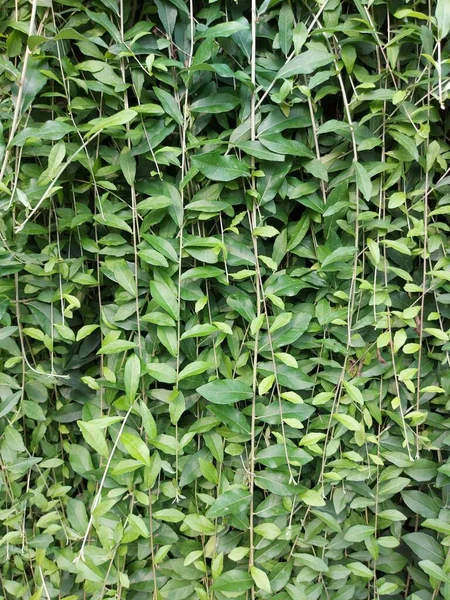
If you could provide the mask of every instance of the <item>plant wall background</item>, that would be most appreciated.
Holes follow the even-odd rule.
[[[449,417],[450,366],[449,151],[449,2],[280,1],[86,0],[2,0],[0,12],[0,113],[2,128],[0,167],[0,469],[0,597],[7,599],[224,599],[325,600],[379,599],[436,600],[450,598]]]

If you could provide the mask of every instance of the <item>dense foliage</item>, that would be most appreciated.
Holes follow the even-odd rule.
[[[384,598],[424,600],[450,599],[450,420],[448,416],[450,384],[449,132],[449,0],[407,3],[396,0],[251,1],[117,0],[2,0],[0,14],[0,107],[3,129],[0,153],[0,599],[201,599],[347,600]]]

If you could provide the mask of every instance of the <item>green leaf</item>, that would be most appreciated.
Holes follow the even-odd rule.
[[[134,354],[128,358],[125,364],[124,375],[124,382],[126,395],[130,403],[134,401],[139,386],[141,369],[139,357]]]
[[[77,423],[86,442],[97,452],[104,457],[108,457],[108,447],[102,428],[97,424],[93,424],[89,422],[77,421]]]
[[[120,441],[126,449],[127,453],[135,459],[139,461],[146,466],[150,466],[150,455],[148,447],[145,443],[141,438],[134,434],[125,432],[120,436]]]
[[[55,328],[58,333],[61,337],[62,338],[69,341],[75,341],[75,335],[74,333],[68,326],[60,324],[55,324]]]
[[[126,351],[127,350],[133,349],[136,347],[136,343],[125,340],[117,340],[112,342],[108,343],[101,347],[97,354],[114,354]]]
[[[203,361],[195,361],[189,364],[184,368],[183,368],[179,374],[178,379],[180,381],[200,374],[212,367],[211,363]]]
[[[450,535],[450,524],[442,520],[438,519],[426,519],[422,524],[423,527],[426,527],[447,535]]]
[[[375,532],[373,526],[363,525],[356,525],[349,528],[344,534],[344,540],[352,542],[360,542],[365,540],[374,535]]]
[[[279,15],[278,27],[279,29],[279,39],[280,47],[284,55],[287,56],[291,47],[293,39],[293,33],[295,18],[289,3],[285,2],[282,6]]]
[[[356,174],[356,181],[357,187],[361,192],[365,200],[369,201],[372,195],[372,191],[373,187],[370,177],[368,173],[361,163],[354,161],[354,165]]]
[[[253,235],[259,237],[273,237],[279,234],[278,230],[272,226],[258,226],[260,227],[256,227],[253,231]]]
[[[144,428],[146,434],[150,440],[154,439],[157,435],[157,426],[154,418],[151,412],[147,406],[142,402],[141,402],[139,407],[142,420],[142,424]]]
[[[208,336],[216,332],[217,332],[217,328],[213,325],[207,324],[197,324],[188,330],[181,336],[181,340]]]
[[[125,146],[122,150],[119,159],[119,164],[121,169],[128,184],[128,185],[133,186],[135,181],[136,171],[136,159],[132,156],[129,148]]]
[[[248,176],[249,172],[244,163],[233,156],[223,156],[218,153],[205,153],[192,156],[191,160],[193,165],[198,168],[203,175],[213,181],[218,181],[227,182],[242,177]]]
[[[256,533],[265,539],[275,540],[279,537],[281,533],[281,529],[277,525],[273,523],[262,523],[261,525],[257,525],[254,529],[255,533]]]
[[[224,573],[218,577],[211,587],[211,591],[216,591],[224,593],[243,594],[253,586],[253,577],[246,571],[238,569],[234,569]]]
[[[295,57],[290,61],[285,63],[276,74],[275,79],[286,79],[293,76],[302,75],[307,75],[312,73],[321,67],[328,65],[333,61],[333,55],[328,52],[325,50],[309,50]]]
[[[322,496],[315,490],[310,490],[305,491],[299,495],[302,502],[309,506],[324,506],[326,503]]]
[[[37,95],[42,89],[48,81],[48,77],[43,74],[45,64],[41,57],[32,55],[29,59],[26,71],[23,75],[24,80],[20,79],[21,85],[18,85],[19,77],[16,82],[12,87],[12,100],[15,106],[19,97],[19,90],[21,87],[21,99],[20,114],[24,114],[33,102]]]
[[[437,0],[436,5],[435,11],[435,15],[438,27],[438,39],[441,40],[447,36],[450,30],[450,8],[448,0]]]
[[[251,434],[250,426],[246,417],[238,410],[230,405],[222,404],[210,404],[207,409],[215,415],[234,432],[247,436]]]
[[[367,238],[367,244],[369,251],[374,263],[377,267],[380,262],[381,258],[381,256],[379,245],[375,241],[369,238]]]
[[[409,153],[412,159],[418,162],[419,156],[418,150],[414,140],[408,136],[394,130],[389,129],[389,134]]]
[[[209,401],[215,404],[233,404],[233,403],[245,400],[249,400],[253,398],[253,392],[252,388],[243,382],[238,380],[225,379],[223,380],[216,380],[197,388],[197,392]]]
[[[363,579],[372,579],[374,575],[372,570],[367,567],[366,565],[361,562],[354,562],[346,564],[346,567],[355,575]]]
[[[161,104],[164,110],[177,124],[182,125],[183,121],[183,116],[174,97],[166,91],[159,88],[153,88],[153,90]]]
[[[190,107],[191,112],[195,112],[213,114],[228,112],[234,109],[240,102],[238,97],[229,93],[218,93],[211,96],[202,97],[192,103]]]
[[[133,120],[137,115],[136,111],[129,109],[125,109],[109,117],[105,117],[101,118],[95,120],[94,124],[88,132],[87,136],[91,137],[97,133],[109,128],[115,128],[126,124]]]
[[[273,153],[283,154],[291,156],[295,156],[303,158],[314,158],[313,152],[304,144],[296,140],[286,139],[280,134],[266,134],[260,137],[261,143],[269,150]]]
[[[155,281],[150,281],[150,291],[153,298],[161,308],[165,310],[174,320],[178,321],[178,314],[179,310],[178,301],[175,295],[170,288],[163,283]]]
[[[420,531],[407,534],[403,536],[403,540],[421,560],[425,560],[429,559],[439,565],[443,563],[444,559],[444,554],[442,546],[432,536]]]
[[[81,327],[78,331],[76,335],[76,342],[80,341],[91,334],[94,331],[99,328],[99,324],[91,324],[89,325],[85,325]]]
[[[352,400],[358,404],[362,406],[364,404],[364,400],[363,395],[359,389],[353,384],[344,380],[343,385],[347,393],[351,399]]]
[[[206,514],[209,518],[215,518],[227,515],[238,514],[250,504],[251,497],[247,489],[235,488],[226,491],[219,496],[216,499],[208,510]]]
[[[169,265],[165,257],[160,253],[150,248],[146,248],[148,249],[140,250],[138,253],[139,258],[146,263],[155,266],[168,267]]]
[[[125,262],[126,261],[122,261],[114,265],[113,273],[117,281],[132,297],[136,297],[136,283],[133,274],[131,270]]]
[[[153,513],[152,515],[154,519],[160,520],[171,523],[176,523],[180,522],[184,520],[185,516],[183,512],[173,508],[169,508],[167,509],[162,509]]]
[[[206,517],[202,515],[198,514],[190,514],[185,517],[184,522],[184,526],[192,530],[201,534],[209,535],[213,535],[216,530],[214,523]]]
[[[349,415],[343,413],[333,414],[333,418],[341,423],[345,427],[351,431],[361,431],[361,424],[354,418]]]
[[[250,566],[250,572],[252,577],[257,587],[265,592],[270,594],[272,591],[270,581],[266,573],[260,569],[254,566]]]
[[[431,518],[437,518],[439,513],[440,508],[431,496],[420,491],[416,490],[407,490],[402,492],[402,499],[410,510],[415,513],[426,519]]]
[[[317,557],[310,554],[303,553],[299,553],[294,555],[297,560],[302,564],[317,572],[326,572],[329,570],[328,566],[324,561]]]
[[[249,25],[235,21],[230,21],[222,23],[207,28],[197,35],[200,38],[213,39],[229,37],[239,32],[245,31],[249,29]]]
[[[328,267],[330,265],[337,262],[347,262],[353,258],[356,252],[356,248],[352,246],[350,247],[345,247],[337,248],[327,256],[325,258],[322,262],[322,268]]]
[[[177,374],[175,369],[166,363],[159,363],[153,362],[151,363],[146,363],[146,369],[149,374],[155,379],[160,382],[171,384],[175,383],[177,378]]]
[[[429,560],[423,560],[419,561],[419,565],[423,571],[429,575],[432,579],[443,582],[443,583],[450,584],[450,577],[446,575],[442,569],[436,564]]]

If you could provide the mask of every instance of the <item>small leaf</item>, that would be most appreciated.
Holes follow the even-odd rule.
[[[140,361],[139,357],[135,354],[134,354],[128,358],[125,364],[124,375],[124,381],[126,396],[131,404],[134,400],[139,386],[140,376]]]
[[[266,573],[260,569],[254,566],[250,566],[250,572],[252,577],[257,587],[265,592],[270,594],[272,591],[270,581]]]
[[[244,163],[233,156],[223,156],[218,153],[206,153],[192,156],[191,160],[193,165],[198,168],[201,173],[209,179],[213,181],[218,181],[227,182],[242,177],[248,176],[249,172]]]
[[[176,370],[167,363],[158,363],[154,362],[152,363],[148,363],[145,365],[148,373],[155,379],[160,382],[171,384],[175,383],[177,377]]]
[[[229,37],[235,34],[249,29],[248,23],[241,23],[237,21],[228,21],[214,26],[210,26],[196,36],[199,38],[213,39]]]
[[[130,456],[139,461],[146,466],[150,466],[150,455],[148,447],[142,439],[137,435],[125,432],[120,436],[120,441],[124,446]]]
[[[333,414],[333,418],[340,422],[345,427],[350,430],[355,432],[361,430],[361,424],[355,419],[349,415],[343,413]]]
[[[346,391],[351,399],[358,404],[362,406],[364,402],[363,396],[360,390],[353,384],[349,382],[345,381],[343,381],[343,385]]]
[[[108,343],[101,347],[97,354],[114,354],[136,348],[136,343],[125,340],[115,340],[115,341]]]
[[[179,373],[178,380],[181,381],[187,378],[195,376],[200,374],[212,367],[211,363],[203,361],[195,361],[189,364]]]
[[[123,287],[132,297],[136,297],[136,282],[133,274],[131,270],[128,266],[125,261],[121,261],[115,265],[113,270],[114,276],[121,287]]]
[[[326,503],[322,496],[315,490],[310,489],[305,492],[300,494],[300,498],[306,505],[311,506],[325,506]]]
[[[178,316],[179,310],[178,301],[174,293],[168,286],[161,282],[151,281],[150,284],[150,291],[153,298],[161,308],[163,308],[173,319],[178,320]]]
[[[102,428],[95,424],[88,422],[78,421],[77,423],[82,433],[83,437],[88,444],[97,452],[102,456],[106,458],[108,457],[108,446]]]
[[[367,238],[367,243],[369,251],[375,265],[378,266],[380,262],[381,258],[380,250],[378,245],[376,241],[372,240],[371,238]]]
[[[117,127],[128,123],[136,117],[137,112],[133,110],[129,109],[125,109],[109,117],[100,118],[95,120],[95,123],[89,131],[87,135],[88,137],[92,137],[95,134],[104,130],[104,129]]]
[[[279,234],[279,231],[275,228],[271,226],[259,226],[261,227],[256,227],[253,231],[253,235],[257,236],[258,237],[273,237]]]
[[[183,121],[183,117],[178,105],[174,97],[166,91],[159,88],[154,87],[153,90],[161,104],[164,110],[177,124],[182,125]]]
[[[239,380],[223,379],[225,380],[217,380],[197,388],[197,392],[212,403],[219,404],[232,404],[244,400],[249,400],[253,398],[253,391],[250,386]]]
[[[353,163],[355,167],[356,175],[356,183],[358,188],[361,192],[365,200],[368,201],[371,199],[372,193],[372,183],[369,175],[365,168],[358,162],[354,161]]]
[[[202,515],[198,514],[189,514],[184,518],[183,526],[201,534],[212,535],[215,533],[216,528],[213,522],[206,517]]]
[[[89,325],[85,325],[80,328],[77,333],[76,338],[76,342],[80,341],[91,334],[94,331],[99,328],[99,324],[91,324]]]
[[[126,145],[122,150],[119,159],[119,164],[121,169],[128,184],[128,185],[133,186],[135,181],[136,171],[136,159],[132,156],[129,148]]]
[[[177,523],[183,521],[185,517],[184,513],[176,509],[163,509],[155,512],[154,511],[152,515],[154,519],[160,520],[171,523]]]
[[[333,55],[328,52],[324,49],[323,51],[315,50],[309,50],[293,58],[291,61],[287,61],[276,74],[275,79],[286,79],[293,76],[310,74],[312,73],[321,67],[330,64],[333,60]]]
[[[210,589],[214,591],[239,595],[243,594],[253,586],[253,579],[250,573],[241,569],[235,569],[223,573],[219,576]]]
[[[247,489],[236,488],[234,489],[230,489],[221,494],[213,503],[206,514],[209,518],[215,518],[231,514],[238,514],[250,504],[251,497]]]
[[[446,575],[442,569],[430,560],[423,560],[418,563],[422,570],[435,580],[445,583],[450,585],[450,577]]]
[[[319,573],[323,572],[327,572],[329,569],[327,564],[321,559],[317,557],[310,554],[303,553],[299,553],[294,555],[297,560],[302,564]]]

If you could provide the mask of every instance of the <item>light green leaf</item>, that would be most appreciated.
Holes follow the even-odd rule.
[[[202,361],[195,361],[189,364],[179,372],[178,381],[182,381],[184,379],[198,375],[202,373],[211,368],[212,364],[208,362]]]
[[[128,185],[133,186],[135,181],[136,171],[136,159],[131,154],[130,149],[125,145],[121,152],[119,159],[119,164],[121,169],[128,184]]]
[[[353,384],[344,380],[343,385],[347,393],[352,400],[358,404],[362,406],[364,402],[363,396],[360,390]]]
[[[266,573],[260,569],[254,566],[250,566],[250,572],[252,577],[257,587],[265,592],[270,594],[272,592],[271,587],[270,581]]]
[[[447,36],[450,30],[450,6],[448,0],[437,0],[435,12],[435,15],[438,26],[438,37],[440,41]]]
[[[131,433],[125,432],[120,436],[120,441],[124,446],[130,456],[139,461],[146,466],[150,466],[150,456],[149,449],[145,442],[137,435]]]
[[[372,195],[372,183],[370,177],[368,173],[361,163],[354,161],[354,165],[356,173],[356,183],[358,188],[361,192],[365,200],[369,201]]]
[[[224,573],[218,577],[211,588],[212,591],[216,591],[224,593],[230,593],[239,595],[243,594],[253,586],[253,579],[250,573],[244,570],[238,569],[234,569]]]
[[[338,421],[348,429],[351,431],[361,431],[361,424],[354,418],[349,415],[343,413],[333,414],[333,418]]]
[[[302,75],[307,75],[312,73],[321,67],[328,65],[333,61],[333,55],[328,52],[324,49],[323,51],[315,50],[309,50],[295,57],[290,61],[286,62],[279,70],[274,79],[286,79],[293,76]]]
[[[162,509],[153,513],[153,518],[159,520],[171,523],[176,523],[180,522],[184,520],[185,516],[183,512],[173,508],[166,509]]]
[[[86,442],[97,452],[104,457],[108,457],[108,446],[102,428],[99,426],[94,424],[94,425],[89,422],[77,421],[79,427]]]
[[[129,109],[125,109],[109,117],[105,117],[97,119],[96,118],[93,126],[92,126],[87,135],[89,137],[108,128],[115,128],[128,123],[134,119],[137,114],[136,111]]]
[[[176,370],[167,363],[160,363],[152,362],[145,365],[148,373],[155,379],[160,382],[171,384],[175,383],[177,378]]]
[[[97,354],[114,354],[126,351],[127,350],[133,349],[136,347],[136,343],[125,340],[115,340],[115,341],[108,343],[101,347]]]
[[[124,375],[124,379],[125,391],[128,399],[130,403],[134,401],[139,386],[140,378],[140,373],[141,369],[139,357],[135,354],[134,354],[128,358],[125,364]]]

